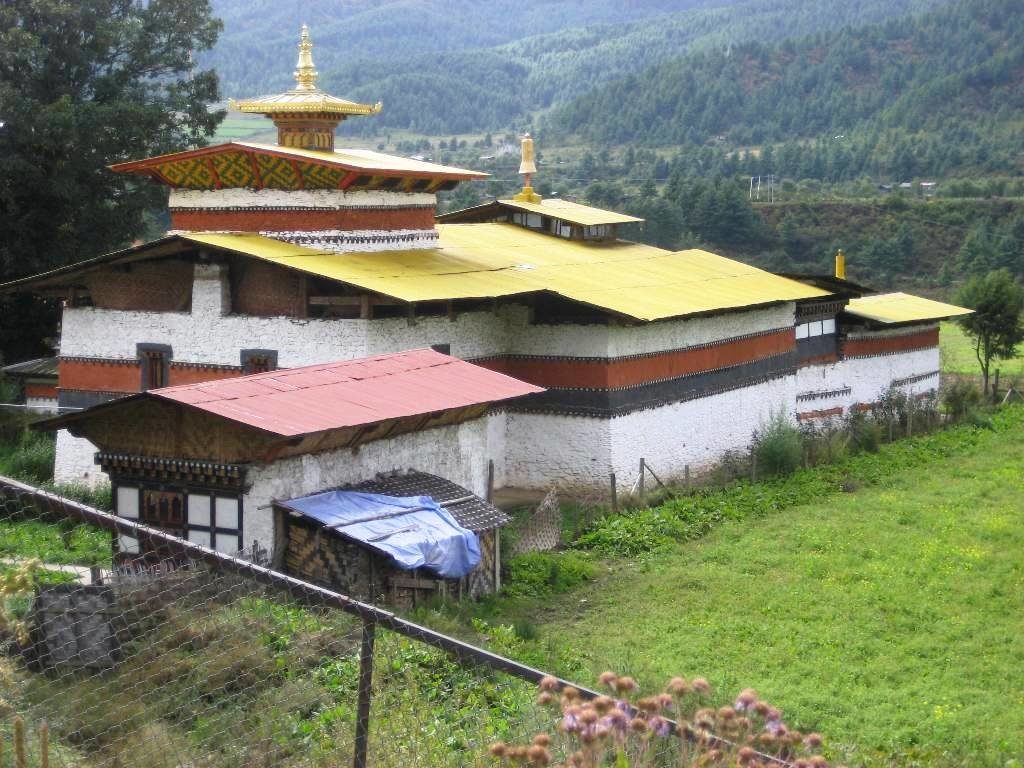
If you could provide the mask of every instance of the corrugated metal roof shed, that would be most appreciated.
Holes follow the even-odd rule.
[[[450,512],[461,526],[478,533],[505,525],[512,520],[502,511],[468,490],[442,477],[418,471],[410,471],[403,474],[382,476],[344,487],[348,490],[357,490],[384,495],[403,497],[412,496],[429,496]]]
[[[498,201],[499,205],[522,211],[547,216],[583,226],[595,226],[600,225],[642,222],[643,219],[565,200],[555,198],[545,199],[538,203],[523,202],[512,199],[503,199]]]
[[[354,285],[370,291],[409,302],[471,298],[492,298],[546,291],[629,318],[646,321],[787,301],[828,296],[827,292],[706,251],[694,249],[673,253],[651,246],[620,241],[600,243],[569,240],[535,232],[509,223],[438,225],[441,247],[434,249],[336,254],[326,253],[252,234],[193,233],[183,236],[192,241],[260,258],[280,265]]]
[[[3,373],[10,376],[27,377],[56,378],[58,374],[58,365],[56,357],[36,359],[8,365],[2,368]]]
[[[428,349],[422,349],[374,357],[275,371],[236,378],[151,390],[146,395],[188,405],[230,420],[282,436],[292,437],[506,400],[543,390],[515,379]]]
[[[900,292],[879,294],[850,299],[845,311],[849,314],[882,324],[893,324],[944,319],[961,315],[971,314],[973,310]]]

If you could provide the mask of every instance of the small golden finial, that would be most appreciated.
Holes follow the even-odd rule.
[[[835,257],[835,277],[844,280],[846,279],[846,274],[845,255],[842,249],[839,249]]]
[[[534,142],[529,133],[525,133],[521,141],[521,164],[518,172],[524,177],[524,185],[521,192],[513,196],[514,201],[537,203],[541,202],[541,197],[535,193],[532,187],[532,177],[537,171],[535,160]]]
[[[298,60],[294,74],[298,91],[312,91],[317,90],[315,85],[318,75],[313,62],[312,53],[313,44],[310,38],[308,25],[303,24],[301,28]]]

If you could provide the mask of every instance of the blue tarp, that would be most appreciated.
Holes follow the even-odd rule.
[[[354,491],[329,491],[287,501],[283,504],[346,536],[388,555],[402,569],[426,568],[445,578],[461,578],[480,563],[479,543],[476,534],[460,526],[451,515],[429,496],[397,497]]]

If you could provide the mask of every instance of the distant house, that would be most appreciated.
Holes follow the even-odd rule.
[[[497,537],[492,532],[508,519],[486,502],[489,481],[488,460],[503,448],[490,416],[491,406],[542,390],[537,387],[428,349],[152,390],[39,423],[40,429],[65,429],[97,446],[96,460],[112,483],[116,513],[223,552],[268,550],[275,564],[360,597],[414,600],[408,589],[440,589],[435,580],[451,582],[454,590],[475,594],[494,588],[499,557]],[[132,538],[121,537],[117,546],[120,559],[161,557]]]
[[[56,356],[31,360],[6,366],[2,368],[3,376],[18,384],[23,402],[29,409],[41,412],[56,412],[58,407],[58,362]]]

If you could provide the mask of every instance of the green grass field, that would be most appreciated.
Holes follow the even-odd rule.
[[[956,323],[945,322],[941,324],[940,339],[941,368],[943,372],[980,376],[980,370],[972,343]],[[1024,356],[1010,360],[993,362],[992,375],[998,367],[1002,381],[1024,380]]]
[[[854,765],[1007,766],[1024,756],[1024,435],[1019,411],[1002,430],[965,433],[952,452],[925,438],[911,460],[857,491],[824,495],[818,503],[790,508],[759,519],[725,522],[697,541],[676,545],[636,561],[618,561],[595,582],[548,602],[533,616],[545,644],[579,650],[595,673],[607,667],[639,677],[649,691],[673,674],[705,675],[724,696],[751,685],[783,710],[796,727],[820,730],[830,740],[833,758]],[[899,445],[878,458],[900,462]]]

